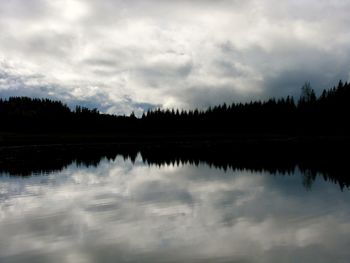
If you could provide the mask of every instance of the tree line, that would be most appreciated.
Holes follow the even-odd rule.
[[[107,144],[72,145],[34,146],[18,148],[0,149],[0,174],[4,173],[15,176],[29,176],[35,174],[47,174],[62,170],[73,163],[79,166],[98,166],[102,160],[114,161],[118,155],[135,163],[136,158],[141,158],[144,163],[150,166],[187,165],[205,165],[226,171],[235,170],[242,171],[247,170],[255,172],[268,172],[273,175],[288,176],[300,172],[303,176],[303,184],[309,189],[316,178],[321,177],[325,180],[338,184],[341,189],[350,188],[350,179],[348,175],[348,157],[343,152],[349,149],[350,141],[342,142],[338,145],[327,141],[319,141],[295,142],[289,141],[282,144],[277,142],[243,143],[220,143],[208,145],[201,143],[196,144],[188,143],[179,144],[175,143],[160,144],[156,147],[151,144]]]
[[[334,135],[345,136],[350,134],[349,116],[350,110],[350,83],[339,81],[338,85],[328,90],[324,90],[318,97],[309,83],[305,83],[301,91],[301,96],[296,99],[290,96],[278,99],[272,98],[264,101],[260,100],[242,103],[223,104],[203,110],[155,109],[149,110],[138,119],[133,113],[128,116],[120,116],[101,113],[96,109],[90,109],[78,106],[74,109],[70,109],[67,105],[59,101],[22,97],[11,97],[7,99],[0,99],[0,131],[5,132],[48,133],[107,133],[115,135],[136,136],[192,136],[196,137],[205,136],[271,135]]]

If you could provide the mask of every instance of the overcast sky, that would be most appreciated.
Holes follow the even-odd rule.
[[[199,0],[25,0],[0,0],[0,97],[19,95],[60,99],[71,105],[78,103],[112,113],[129,113],[133,110],[139,112],[152,106],[191,108],[198,107],[203,108],[223,102],[244,101],[272,96],[297,95],[304,82],[309,81],[316,90],[331,87],[341,79],[348,82],[350,67],[350,0],[344,0]]]

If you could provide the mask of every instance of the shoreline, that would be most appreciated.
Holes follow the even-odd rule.
[[[188,134],[184,135],[168,134],[140,135],[133,135],[93,134],[85,133],[77,134],[39,134],[3,133],[0,136],[0,149],[12,147],[39,146],[79,145],[101,145],[105,144],[126,145],[170,144],[181,145],[181,144],[192,145],[219,144],[269,144],[281,143],[289,144],[294,143],[298,144],[309,143],[333,143],[350,142],[350,136],[340,135],[316,135],[318,136],[304,135],[262,134],[236,134],[232,135],[228,134]]]

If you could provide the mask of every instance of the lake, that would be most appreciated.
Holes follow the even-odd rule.
[[[147,162],[138,154],[134,159],[119,155],[112,158],[104,157],[97,161],[85,163],[76,160],[56,169],[34,170],[27,175],[11,173],[4,170],[0,173],[0,262],[199,262],[348,262],[350,255],[350,193],[347,187],[318,173],[308,173],[297,167],[286,172],[238,168],[214,166],[202,161],[195,163],[178,161],[159,164]]]

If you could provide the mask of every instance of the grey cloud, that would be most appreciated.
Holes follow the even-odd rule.
[[[56,59],[69,59],[70,52],[75,51],[74,44],[75,41],[74,36],[67,34],[63,34],[50,31],[46,32],[39,32],[35,34],[31,35],[30,39],[24,41],[28,52],[34,53],[33,55],[49,54],[51,56],[56,56]]]
[[[336,1],[328,0],[322,1],[312,0],[307,2],[303,1],[288,1],[287,3],[283,3],[279,1],[272,1],[274,8],[272,9],[267,5],[263,5],[264,12],[268,15],[277,19],[300,19],[304,20],[313,21],[323,19],[338,19],[333,15],[337,14],[341,15],[342,18],[346,18],[345,13],[349,9],[350,5],[348,1],[344,0]]]
[[[172,65],[169,63],[164,63],[158,64],[148,67],[139,68],[135,69],[135,72],[140,79],[140,81],[145,81],[145,85],[148,83],[156,87],[160,87],[165,84],[167,86],[171,85],[172,86],[178,83],[172,83],[172,81],[180,81],[187,77],[191,72],[193,66],[190,62],[183,65]]]
[[[340,79],[347,80],[349,76],[348,66],[350,63],[350,51],[347,47],[337,51],[322,50],[308,46],[305,46],[300,43],[296,43],[287,47],[278,46],[270,52],[265,51],[260,47],[253,47],[241,51],[235,48],[228,42],[219,45],[223,53],[233,61],[238,61],[252,68],[257,72],[261,72],[262,79],[260,81],[259,86],[262,91],[261,95],[251,94],[252,97],[265,99],[273,96],[278,97],[290,95],[299,97],[301,87],[306,81],[310,81],[313,87],[319,93],[324,89],[330,88],[337,83]]]
[[[143,112],[160,106],[160,105],[134,100],[129,97],[123,97],[116,101],[110,100],[108,93],[101,90],[97,90],[87,96],[82,97],[76,96],[70,92],[70,90],[61,86],[43,82],[45,81],[41,75],[34,75],[20,76],[6,72],[5,70],[0,70],[0,97],[5,98],[23,96],[41,98],[49,98],[55,100],[61,100],[73,109],[77,105],[79,105],[90,108],[96,108],[103,112],[122,114],[134,111],[137,115],[141,115]],[[38,84],[29,84],[26,82],[31,82],[33,79]]]
[[[42,30],[38,32],[34,32],[29,35],[22,35],[15,32],[5,32],[0,38],[2,48],[9,54],[15,54],[19,57],[24,57],[29,60],[24,62],[31,62],[32,59],[38,60],[42,63],[47,63],[48,60],[59,62],[65,62],[66,63],[70,61],[70,57],[72,53],[77,51],[75,45],[77,37],[71,34],[56,32],[53,30]],[[42,72],[42,74],[46,74],[46,72]]]
[[[245,74],[245,72],[237,67],[233,62],[234,61],[224,60],[218,60],[214,62],[217,69],[217,74],[219,75],[232,77],[239,76],[244,76]]]
[[[349,74],[348,65],[350,65],[350,57],[345,56],[342,58],[338,58],[335,54],[310,50],[299,50],[294,53],[301,59],[286,59],[289,63],[288,67],[282,67],[271,74],[266,74],[263,85],[265,94],[265,96],[283,96],[290,95],[299,96],[301,87],[308,80],[319,95],[323,89],[328,89],[337,84],[340,79],[344,80],[348,80]],[[278,61],[274,64],[278,66]]]
[[[81,63],[94,67],[99,67],[114,68],[118,66],[120,64],[116,61],[108,59],[97,58],[95,59],[87,59]]]
[[[178,92],[173,95],[179,97],[183,100],[182,101],[186,103],[186,105],[191,105],[190,108],[193,107],[201,108],[202,109],[210,106],[214,106],[220,104],[234,102],[238,102],[241,100],[247,100],[241,96],[232,86],[221,86],[223,87],[215,86],[199,86],[197,87],[191,87],[185,90],[178,90]]]
[[[10,1],[5,1],[1,3],[0,8],[0,12],[3,16],[7,15],[13,17],[11,18],[30,19],[34,19],[39,18],[47,14],[48,14],[48,2],[44,0],[25,0],[27,1],[19,0],[12,0]]]
[[[300,87],[307,80],[319,91],[336,84],[339,79],[349,80],[350,54],[349,18],[347,11],[350,6],[349,1],[289,1],[265,0],[175,1],[108,0],[66,1],[64,5],[59,1],[37,0],[16,0],[4,2],[0,7],[0,61],[16,65],[16,74],[2,75],[0,96],[20,95],[35,96],[62,99],[69,104],[80,103],[97,107],[102,111],[127,114],[134,110],[140,113],[145,109],[160,105],[165,107],[204,108],[218,103],[262,99],[272,96],[298,95]]]

